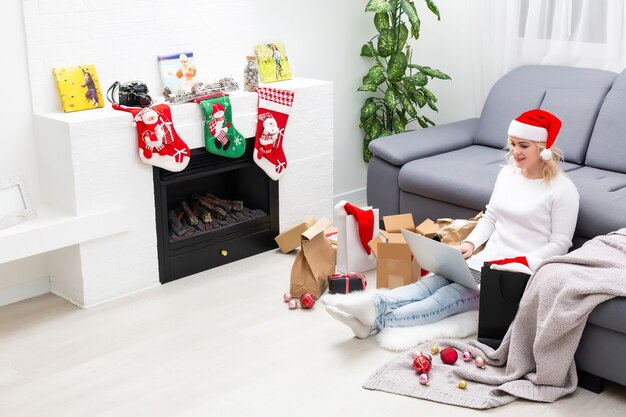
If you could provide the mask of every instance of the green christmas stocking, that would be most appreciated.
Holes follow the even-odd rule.
[[[232,122],[232,110],[229,96],[225,94],[226,95],[208,98],[199,102],[205,116],[205,147],[210,153],[226,157],[235,158],[241,157],[245,150],[246,142],[242,134],[237,131]]]

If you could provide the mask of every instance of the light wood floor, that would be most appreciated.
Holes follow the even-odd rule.
[[[494,410],[477,411],[362,389],[361,384],[372,372],[397,354],[379,348],[374,339],[362,340],[354,339],[347,328],[331,319],[320,304],[309,310],[288,310],[281,297],[288,287],[290,269],[294,256],[272,251],[87,310],[82,310],[53,295],[47,295],[0,308],[0,417],[179,416],[183,417],[312,416],[431,416],[444,415],[467,416],[482,414],[506,416],[626,416],[626,388],[612,385],[600,396],[579,388],[573,395],[552,404],[541,404],[522,401]],[[367,275],[372,286],[374,273]]]

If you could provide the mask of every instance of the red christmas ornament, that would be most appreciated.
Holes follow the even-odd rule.
[[[445,347],[447,348],[442,349],[440,353],[440,356],[443,363],[449,365],[454,365],[458,358],[458,354],[456,350],[454,348],[450,347]]]
[[[416,373],[421,374],[419,375],[424,374],[429,372],[432,366],[432,364],[431,360],[427,357],[423,355],[418,355],[420,356],[416,356],[413,362],[413,367]]]
[[[313,295],[309,293],[304,293],[300,298],[300,303],[302,308],[304,309],[308,309],[312,308],[315,304],[315,299]]]

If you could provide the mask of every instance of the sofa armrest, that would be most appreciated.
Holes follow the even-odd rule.
[[[374,155],[393,165],[401,166],[410,161],[463,148],[472,145],[480,118],[473,118],[451,123],[379,138],[370,142],[369,149]]]

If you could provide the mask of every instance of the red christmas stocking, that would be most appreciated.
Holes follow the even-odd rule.
[[[113,104],[113,109],[129,112],[133,115],[137,130],[139,156],[142,162],[174,172],[182,171],[188,165],[190,157],[189,147],[178,135],[174,128],[171,115],[171,110],[167,104],[158,104],[143,108],[122,106],[117,104]]]
[[[270,178],[277,181],[285,172],[287,167],[287,161],[283,149],[283,143],[284,133],[288,118],[292,105],[294,96],[294,92],[272,88],[261,87],[257,89],[259,99],[258,106],[258,120],[253,159],[258,166],[265,171]]]
[[[346,213],[354,217],[358,225],[359,236],[362,246],[368,255],[372,252],[368,244],[373,237],[374,229],[374,215],[373,210],[363,210],[347,202],[344,207]]]

